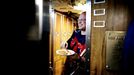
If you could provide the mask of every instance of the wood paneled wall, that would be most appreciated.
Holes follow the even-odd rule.
[[[106,68],[105,64],[106,66],[105,62],[106,60],[105,53],[105,43],[104,45],[105,39],[105,32],[108,31],[126,31],[128,25],[131,20],[130,11],[129,13],[128,5],[126,4],[124,0],[106,0],[105,3],[95,4],[94,5],[94,0],[91,0],[92,7],[91,16],[91,23],[92,27],[91,32],[91,66],[90,71],[91,69],[90,74],[93,75],[121,75],[120,72],[112,72],[106,71],[105,66]],[[103,9],[101,8],[105,8],[105,15],[98,16],[94,16],[93,14],[93,10],[96,9]],[[93,24],[94,21],[101,21],[99,20],[104,20],[105,22],[105,27],[94,27]]]

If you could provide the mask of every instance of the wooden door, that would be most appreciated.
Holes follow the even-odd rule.
[[[67,18],[66,15],[61,14],[57,12],[55,12],[54,15],[54,23],[52,24],[54,24],[51,29],[53,29],[53,42],[52,40],[53,44],[53,48],[51,48],[53,53],[52,57],[53,59],[53,75],[61,75],[63,68],[66,58],[66,56],[63,56],[56,54],[56,51],[60,49],[61,43],[67,41],[72,34],[73,30],[74,30],[73,23],[73,19]]]

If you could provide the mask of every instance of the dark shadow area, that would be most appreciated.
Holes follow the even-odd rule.
[[[130,22],[129,22],[126,34],[124,42],[123,53],[123,66],[122,67],[123,71],[123,75],[133,75],[134,73],[133,74],[134,62],[134,33],[133,35],[134,29],[134,10],[133,5],[134,7],[134,1],[132,0],[123,0],[127,7],[128,7],[128,10],[129,14],[128,12],[129,17],[127,18],[130,18]]]
[[[10,72],[11,70],[13,74],[28,74],[43,75],[47,75],[48,67],[48,55],[47,57],[49,45],[48,39],[50,39],[46,36],[48,36],[47,32],[44,32],[43,35],[45,39],[39,40],[28,40],[28,36],[27,35],[30,28],[31,27],[35,24],[35,2],[34,0],[30,1],[31,0],[27,1],[17,1],[11,5],[14,5],[11,10],[12,14],[11,14],[14,19],[10,19],[14,21],[10,22],[10,25],[12,25],[11,29],[10,27],[9,27],[7,43],[6,47],[9,47],[10,49],[9,54],[10,52],[10,56],[7,58],[11,58],[8,63],[7,65],[10,65]],[[40,64],[40,60],[41,62],[43,64]],[[10,9],[9,7],[8,9]]]

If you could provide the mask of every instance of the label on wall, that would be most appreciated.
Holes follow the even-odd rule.
[[[94,9],[94,16],[96,16],[105,15],[105,9]]]
[[[93,24],[94,22],[93,26],[96,27],[105,27],[105,21],[94,21]]]
[[[94,0],[94,4],[105,3],[105,0]]]
[[[125,31],[107,31],[106,34],[106,69],[109,70],[116,71],[120,70],[121,66],[121,58],[122,58],[121,54],[123,47],[123,42],[125,35]]]

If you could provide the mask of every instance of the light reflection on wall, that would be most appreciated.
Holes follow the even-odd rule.
[[[43,0],[35,0],[35,4],[37,5],[38,10],[36,11],[38,15],[39,27],[39,31],[38,38],[41,39],[42,35],[41,37],[42,33],[42,29],[43,21]]]

